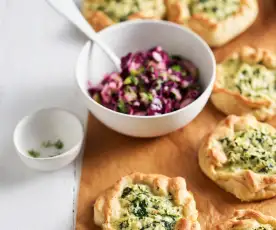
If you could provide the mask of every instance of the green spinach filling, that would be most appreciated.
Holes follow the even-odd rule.
[[[233,138],[225,138],[218,140],[222,145],[223,150],[227,157],[226,168],[231,171],[239,169],[246,169],[251,170],[257,173],[274,173],[276,164],[276,136],[269,134],[266,130],[260,131],[255,129],[251,129],[246,131],[236,131]]]
[[[164,6],[159,4],[154,0],[145,0],[147,1],[141,0],[103,0],[99,1],[91,2],[90,8],[94,11],[98,10],[103,12],[110,17],[113,21],[118,22],[126,21],[130,15],[131,15],[138,12],[145,11],[150,11],[159,12],[162,14],[164,10]]]
[[[236,80],[235,82],[235,86],[238,91],[243,95],[247,97],[265,99],[274,99],[275,97],[276,81],[276,75],[265,67],[261,65],[257,65],[251,66],[248,64],[243,64],[241,67]]]
[[[276,71],[271,70],[260,64],[251,65],[244,62],[240,62],[237,60],[230,59],[223,64],[223,68],[225,69],[225,74],[227,74],[224,79],[222,83],[225,87],[233,91],[237,91],[242,95],[249,98],[258,99],[263,99],[275,101],[276,99]]]
[[[152,229],[165,230],[173,230],[177,221],[183,216],[183,208],[175,206],[171,195],[167,196],[158,196],[152,193],[148,185],[136,184],[125,188],[119,200],[121,207],[121,214],[119,220],[115,220],[113,224],[114,227],[119,230],[128,230],[135,229],[148,230]]]
[[[267,226],[260,226],[256,228],[252,229],[255,230],[271,230],[275,229],[273,228],[269,225],[265,225]]]
[[[132,14],[140,11],[140,4],[138,0],[105,0],[100,2],[100,5],[98,2],[92,3],[90,7],[91,7],[92,10],[98,10],[103,12],[109,16],[112,20],[116,22],[123,21],[127,20],[127,17]]]
[[[240,8],[241,2],[240,0],[192,0],[190,6],[190,10],[191,14],[203,13],[209,17],[221,21],[226,19],[237,12]]]

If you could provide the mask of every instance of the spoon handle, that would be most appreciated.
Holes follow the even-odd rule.
[[[121,65],[120,67],[121,62],[117,55],[107,46],[99,39],[98,38],[97,34],[90,25],[85,18],[84,18],[75,4],[73,0],[47,0],[47,1],[55,10],[66,18],[70,21],[83,32],[86,36],[97,44],[108,56],[115,65],[118,71],[122,70],[121,69]]]

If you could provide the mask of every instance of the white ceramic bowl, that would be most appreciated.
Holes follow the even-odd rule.
[[[36,112],[29,116],[24,117],[17,125],[14,132],[14,142],[18,155],[25,164],[31,168],[43,171],[57,170],[67,165],[73,161],[80,152],[84,136],[83,127],[81,123],[77,117],[71,113],[65,110],[57,108],[49,108],[47,109],[43,109]],[[50,141],[54,142],[60,139],[64,145],[63,149],[58,149],[54,147],[46,148],[42,146],[42,142]],[[28,152],[30,150],[34,150],[40,153],[40,156],[36,157],[32,157]]]
[[[78,59],[76,70],[76,78],[80,91],[81,96],[84,102],[93,115],[108,127],[116,131],[126,135],[138,137],[151,137],[160,136],[176,130],[186,125],[194,119],[201,111],[207,102],[212,90],[215,78],[215,67],[216,65],[214,56],[210,48],[200,37],[190,30],[172,23],[163,21],[145,20],[139,21],[130,21],[114,25],[105,29],[99,33],[100,38],[110,46],[119,57],[125,56],[128,52],[132,52],[150,49],[155,46],[160,45],[166,51],[172,54],[178,54],[190,60],[199,68],[200,74],[200,81],[204,91],[199,98],[189,105],[179,110],[167,114],[147,117],[122,114],[108,109],[102,106],[89,97],[88,90],[88,79],[94,84],[99,83],[103,78],[104,74],[115,70],[112,63],[99,47],[95,46],[91,49],[91,44],[88,42],[84,47]]]

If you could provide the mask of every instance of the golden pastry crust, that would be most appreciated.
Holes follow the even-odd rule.
[[[180,177],[170,178],[162,175],[156,174],[144,174],[137,172],[121,178],[116,184],[106,191],[105,191],[103,195],[99,196],[96,201],[94,207],[94,219],[95,223],[103,229],[108,230],[115,230],[111,221],[118,220],[120,216],[121,206],[119,200],[122,194],[124,189],[128,186],[136,184],[144,184],[150,187],[155,195],[162,196],[168,196],[170,193],[176,206],[183,207],[183,215],[184,217],[178,220],[175,226],[175,230],[200,230],[200,226],[198,222],[197,223],[198,212],[196,209],[196,204],[192,194],[187,191],[185,179]]]
[[[225,59],[222,63],[217,65],[217,77],[215,82],[211,99],[213,103],[219,110],[228,115],[232,114],[239,115],[251,114],[255,116],[258,120],[263,121],[271,119],[275,116],[276,112],[276,108],[274,100],[267,98],[263,98],[259,99],[248,97],[242,95],[237,91],[233,91],[227,88],[220,84],[228,75],[227,71],[224,70],[223,63],[224,63],[230,60],[237,60],[241,62],[246,63],[253,65],[260,63],[265,67],[271,70],[276,70],[276,55],[269,51],[264,49],[245,46],[239,52],[235,52],[230,56]]]
[[[191,16],[189,8],[189,0],[165,0],[165,2],[167,9],[167,19],[172,22],[179,24],[187,25],[188,20]]]
[[[92,12],[84,8],[83,13],[85,17],[89,23],[89,24],[93,26],[94,30],[97,32],[115,23],[104,13],[105,12],[99,11]]]
[[[215,227],[216,230],[233,230],[231,229],[250,230],[255,229],[261,225],[269,225],[274,228],[276,228],[276,220],[274,217],[265,215],[263,213],[253,210],[249,209],[247,210],[239,210],[235,211],[233,218],[225,222],[220,224]]]
[[[106,0],[83,0],[82,5],[82,12],[84,16],[97,32],[117,22],[115,21],[104,12],[100,10],[95,10],[91,7],[91,3],[100,5],[101,3],[105,1]],[[145,19],[162,19],[165,15],[166,11],[165,6],[163,0],[149,0],[153,2],[158,9],[151,9],[143,10],[139,12],[135,12],[127,16],[126,20]]]
[[[249,169],[245,169],[241,168],[232,170],[227,170],[228,159],[226,154],[220,141],[224,138],[230,138],[234,136],[235,132],[242,131],[246,132],[250,129],[262,130],[266,129],[269,134],[275,135],[275,129],[271,126],[264,123],[258,122],[254,116],[248,115],[240,117],[233,115],[231,115],[219,123],[217,127],[205,138],[199,150],[199,165],[204,173],[221,187],[225,190],[235,195],[235,196],[243,201],[247,201],[267,199],[276,196],[276,175],[273,173],[270,174],[266,173],[257,173]],[[234,154],[238,154],[235,151]]]
[[[217,47],[221,46],[225,44],[237,36],[245,31],[248,27],[252,25],[256,18],[258,14],[258,4],[256,0],[240,0],[241,4],[239,10],[231,16],[228,17],[222,20],[216,20],[215,18],[211,18],[204,13],[198,13],[192,14],[189,8],[190,5],[193,0],[166,0],[166,3],[168,15],[168,20],[174,22],[185,25],[189,27],[194,31],[200,35],[211,47]]]

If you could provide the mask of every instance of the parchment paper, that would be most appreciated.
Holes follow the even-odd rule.
[[[188,189],[194,194],[199,212],[199,220],[203,230],[212,230],[212,225],[231,216],[234,210],[240,208],[252,208],[276,217],[276,198],[260,202],[248,203],[243,203],[230,194],[220,188],[203,174],[198,166],[197,155],[198,148],[202,139],[208,132],[214,128],[219,121],[225,117],[222,113],[218,112],[210,102],[209,102],[200,115],[187,126],[182,129],[163,137],[150,139],[140,139],[123,136],[107,128],[90,115],[89,121],[87,137],[83,162],[79,196],[78,201],[77,223],[76,230],[93,230],[100,229],[93,224],[93,203],[99,194],[114,183],[121,177],[134,171],[139,171],[145,173],[160,173],[171,177],[180,176],[184,177],[187,182]],[[260,12],[258,19],[250,29],[233,41],[225,46],[214,51],[217,61],[221,60],[227,55],[239,47],[245,45],[253,45],[271,49],[276,52],[276,1],[272,0],[259,0]],[[276,126],[276,120],[269,122]]]

